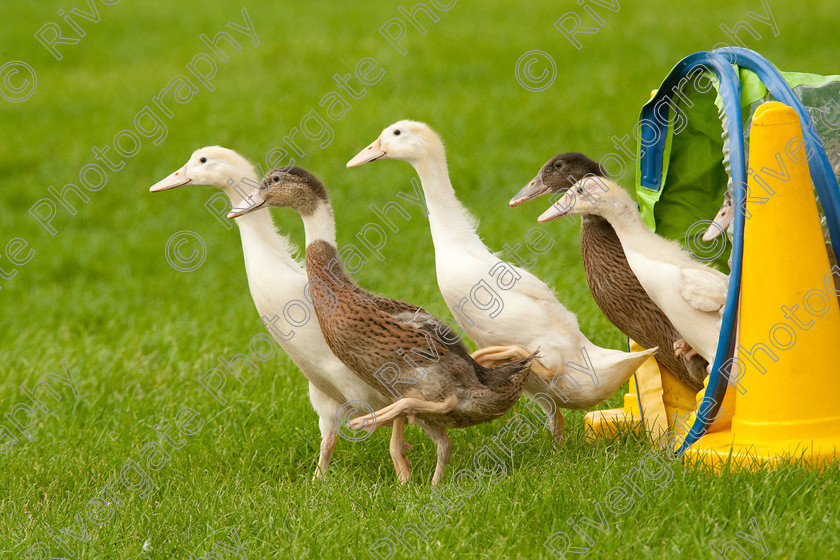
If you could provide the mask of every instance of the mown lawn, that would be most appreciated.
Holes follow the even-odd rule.
[[[713,473],[704,468],[663,459],[656,464],[646,441],[631,434],[590,444],[583,438],[583,411],[567,413],[568,441],[555,453],[547,430],[511,432],[509,422],[541,421],[520,402],[515,412],[491,424],[452,432],[453,454],[447,482],[495,440],[508,443],[500,476],[431,490],[434,448],[417,427],[408,430],[414,475],[405,487],[395,481],[384,432],[358,444],[340,440],[328,479],[311,483],[318,452],[318,428],[302,375],[281,351],[241,385],[227,385],[223,406],[197,382],[200,375],[217,364],[217,357],[249,352],[248,343],[263,327],[250,299],[237,229],[227,229],[203,206],[214,192],[198,186],[151,196],[147,187],[181,166],[195,148],[210,144],[226,145],[265,167],[265,155],[312,111],[326,115],[319,103],[363,58],[373,58],[385,74],[367,87],[352,77],[347,112],[314,141],[298,134],[299,163],[326,181],[337,213],[339,243],[348,243],[372,217],[369,204],[381,206],[411,188],[412,169],[392,161],[346,171],[343,164],[389,124],[404,117],[427,121],[447,143],[451,176],[462,202],[479,218],[482,237],[494,250],[523,241],[545,203],[509,210],[505,203],[555,152],[575,150],[598,156],[614,149],[610,136],[630,134],[642,104],[677,59],[729,40],[720,25],[732,26],[770,8],[775,27],[750,18],[759,39],[742,29],[739,36],[784,69],[830,74],[840,71],[836,2],[773,0],[683,4],[676,2],[621,3],[617,12],[589,2],[604,23],[598,34],[579,34],[579,50],[553,26],[564,13],[575,9],[586,27],[595,22],[576,2],[452,2],[449,10],[433,7],[438,23],[418,14],[426,34],[406,23],[395,2],[163,2],[94,2],[96,18],[81,0],[3,3],[0,63],[23,60],[37,72],[37,90],[23,103],[0,102],[0,305],[0,426],[19,440],[0,455],[0,549],[4,558],[49,558],[61,558],[375,558],[367,549],[392,539],[394,558],[553,558],[544,542],[561,532],[591,558],[715,558],[711,549],[759,527],[769,557],[828,558],[840,547],[837,468],[818,474],[793,464],[770,471]],[[365,287],[449,315],[436,287],[432,243],[419,207],[407,207],[413,217],[387,240],[382,263],[372,257],[356,278]],[[145,107],[162,114],[153,99],[177,76],[208,69],[213,59],[216,75],[181,92],[183,104],[168,98],[165,131],[138,137],[142,143],[85,203],[68,193],[75,215],[58,202],[49,232],[29,211],[54,190],[79,181],[80,170],[94,161],[90,148],[133,143],[125,134]],[[601,315],[587,290],[578,251],[578,229],[557,221],[546,228],[557,244],[532,269],[552,284],[593,342],[620,349],[626,341]],[[556,61],[557,79],[543,92],[528,91],[515,80],[514,67],[521,54],[536,48]],[[206,261],[192,273],[175,270],[164,256],[167,239],[183,229],[197,233],[206,243]],[[12,423],[25,418],[23,390],[48,380],[62,400],[38,393],[47,405],[26,437]],[[59,11],[86,32],[77,44],[58,44],[59,61],[34,36],[45,24],[58,23],[64,37],[78,36]],[[303,229],[293,212],[274,211],[279,229],[301,244]],[[221,41],[227,63],[199,39],[224,30],[238,41],[240,51]],[[131,472],[132,462],[145,466],[150,441],[168,453],[146,477]],[[609,491],[634,486],[624,514],[616,515],[604,505]],[[746,553],[760,558],[762,546],[739,537]],[[406,35],[393,45],[379,30],[398,36],[400,16]],[[12,239],[24,239],[33,253],[16,252]],[[406,530],[408,549],[390,532]],[[606,524],[604,530],[588,527],[582,517]],[[112,483],[122,472],[135,487]],[[256,34],[249,38],[243,7]],[[620,393],[601,406],[619,406]],[[193,435],[177,436],[176,422]]]

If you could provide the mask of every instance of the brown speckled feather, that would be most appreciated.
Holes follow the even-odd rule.
[[[331,302],[315,306],[316,314],[328,344],[339,359],[382,394],[394,400],[394,395],[374,375],[382,366],[390,362],[400,368],[400,378],[411,380],[393,385],[402,396],[437,401],[454,391],[459,399],[456,409],[444,416],[417,415],[429,424],[448,427],[464,427],[491,420],[505,413],[520,396],[528,375],[530,359],[522,360],[497,368],[485,369],[471,359],[465,346],[459,341],[444,344],[436,335],[448,329],[423,309],[404,302],[376,296],[356,286],[338,262],[335,246],[323,241],[315,241],[306,247],[306,266],[310,279],[310,290],[314,302]],[[400,355],[408,355],[423,372],[408,364]],[[417,351],[424,353],[430,357],[419,355]],[[385,377],[390,380],[392,372]]]
[[[660,347],[655,356],[658,361],[694,391],[700,391],[706,374],[707,361],[698,355],[688,360],[674,355],[673,343],[681,337],[670,321],[649,297],[630,268],[620,241],[610,223],[598,216],[585,216],[582,220],[580,246],[587,282],[596,303],[607,318],[619,329],[645,348]]]

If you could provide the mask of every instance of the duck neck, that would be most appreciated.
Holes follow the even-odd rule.
[[[581,217],[581,224],[583,229],[590,230],[612,229],[609,221],[601,216],[591,214],[589,215],[585,215]]]
[[[302,216],[305,232],[305,242],[307,247],[311,244],[320,241],[324,242],[336,248],[336,232],[334,216],[330,204],[325,202],[321,202],[310,215]]]
[[[487,249],[476,232],[475,219],[457,198],[450,180],[444,152],[442,146],[439,151],[435,150],[430,156],[412,163],[420,179],[425,198],[433,241],[436,246],[443,244],[456,244],[464,249],[472,246]]]
[[[323,328],[334,304],[336,294],[352,294],[354,284],[344,268],[337,250],[334,218],[330,204],[322,201],[312,213],[302,217],[304,224],[306,240],[306,251],[305,255],[306,271],[309,281],[310,296],[315,306],[315,310]],[[320,308],[329,302],[328,309]]]
[[[612,226],[623,245],[628,245],[632,247],[638,247],[646,245],[648,240],[653,234],[643,222],[639,213],[634,206],[632,201],[628,201],[607,214],[603,216]]]
[[[240,232],[246,268],[246,272],[250,274],[260,263],[264,264],[266,258],[282,262],[298,271],[301,267],[293,257],[294,249],[288,238],[279,234],[274,224],[268,209],[263,208],[239,217],[235,220]],[[226,184],[223,188],[234,208],[243,201],[243,197],[240,193],[241,189],[236,189],[232,186]],[[250,172],[233,179],[238,180],[244,178],[251,179],[256,182],[256,174]]]

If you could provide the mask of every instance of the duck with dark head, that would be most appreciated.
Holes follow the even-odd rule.
[[[708,363],[699,355],[688,357],[677,353],[682,337],[671,322],[648,295],[629,265],[620,240],[610,222],[597,214],[582,215],[580,245],[586,279],[595,302],[604,314],[617,328],[644,347],[649,348],[659,347],[654,357],[666,368],[695,392],[702,389]],[[534,178],[510,200],[509,205],[516,206],[550,193],[562,195],[586,177],[606,179],[598,163],[578,152],[560,153],[548,161]]]
[[[725,305],[729,277],[705,263],[695,260],[678,242],[661,237],[649,229],[644,223],[635,202],[627,192],[614,182],[607,179],[584,178],[567,191],[562,198],[539,217],[537,221],[544,222],[568,215],[596,215],[609,221],[620,241],[629,266],[645,291],[683,337],[673,348],[687,354],[698,353],[709,363],[714,363],[720,332],[720,316]]]
[[[266,205],[292,208],[299,213],[304,223],[306,242],[306,267],[317,318],[328,344],[338,358],[362,379],[394,402],[373,414],[350,421],[351,428],[370,430],[393,423],[396,430],[407,420],[417,422],[437,445],[437,463],[432,483],[439,483],[450,455],[450,442],[445,429],[471,426],[498,418],[511,408],[522,393],[534,355],[494,368],[485,368],[472,359],[463,343],[452,334],[448,327],[423,309],[408,303],[375,295],[357,286],[345,271],[338,255],[333,212],[324,186],[316,177],[301,168],[294,167],[286,170],[275,170],[266,175],[259,188],[229,214],[232,219]]]

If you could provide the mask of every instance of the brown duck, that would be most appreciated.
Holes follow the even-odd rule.
[[[288,170],[274,170],[265,176],[259,189],[230,213],[228,217],[236,217],[265,205],[292,208],[300,214],[304,223],[306,242],[306,263],[310,292],[318,320],[328,345],[339,359],[363,380],[394,402],[381,410],[350,422],[351,428],[372,431],[378,427],[394,423],[394,429],[401,429],[406,419],[420,425],[437,445],[437,463],[432,483],[438,484],[450,456],[450,442],[445,428],[467,427],[500,417],[511,408],[522,393],[534,355],[494,368],[485,368],[472,359],[463,343],[443,324],[423,309],[408,303],[371,294],[357,286],[347,274],[338,255],[333,214],[325,188],[317,178],[305,170],[295,167]]]
[[[620,241],[613,228],[606,219],[593,215],[582,216],[580,246],[587,282],[596,303],[607,318],[624,333],[646,348],[658,347],[655,357],[665,367],[694,391],[702,389],[708,363],[699,354],[689,358],[676,352],[674,345],[683,339],[671,322],[647,294],[630,267]],[[588,175],[603,177],[599,165],[581,153],[569,152],[557,155],[545,164],[535,178],[512,198],[508,205],[515,206],[549,193],[564,194],[573,185]]]

